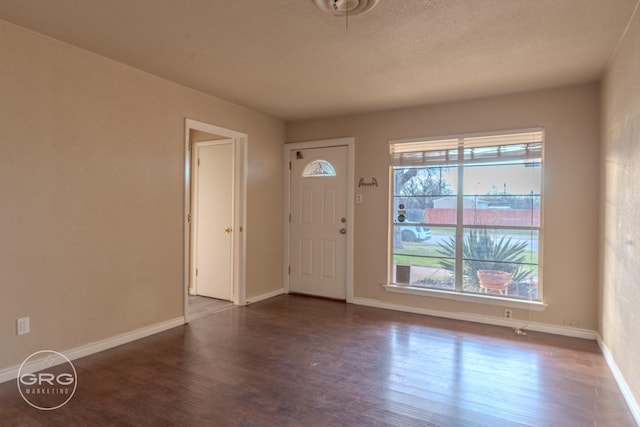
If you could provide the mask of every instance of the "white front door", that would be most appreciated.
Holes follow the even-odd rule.
[[[346,296],[346,287],[347,243],[346,233],[350,232],[350,226],[347,222],[347,156],[348,150],[346,146],[305,149],[291,152],[291,180],[290,273],[289,284],[291,292],[308,294],[344,300]]]
[[[233,230],[234,160],[234,140],[215,141],[199,142],[195,144],[193,164],[194,168],[193,228],[193,269],[192,276],[196,294],[226,300],[232,300],[233,243],[232,234]]]

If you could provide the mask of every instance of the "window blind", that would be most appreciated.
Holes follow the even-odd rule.
[[[390,144],[390,162],[392,166],[410,167],[415,166],[438,165],[454,165],[460,163],[480,163],[492,161],[531,161],[540,160],[542,156],[542,144],[545,130],[514,132],[493,135],[471,136],[464,136],[457,138],[438,139],[421,141],[403,142],[395,142]],[[463,155],[462,162],[460,162],[459,155],[461,151]]]

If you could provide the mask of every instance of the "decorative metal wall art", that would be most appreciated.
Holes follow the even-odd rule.
[[[378,187],[378,185],[377,181],[375,177],[373,177],[370,182],[366,182],[364,178],[360,178],[358,185],[358,187]]]

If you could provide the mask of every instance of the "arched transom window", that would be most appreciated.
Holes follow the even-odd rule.
[[[336,171],[332,164],[325,160],[319,159],[311,161],[307,164],[302,173],[302,177],[332,177],[336,176]]]

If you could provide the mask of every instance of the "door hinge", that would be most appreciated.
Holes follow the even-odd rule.
[[[193,149],[193,141],[189,141],[189,151],[192,151]]]
[[[290,160],[289,165],[289,170],[292,170],[292,163]]]
[[[191,218],[192,218],[191,214],[188,214],[188,222],[191,223]]]
[[[200,160],[198,157],[197,165],[200,166]]]
[[[290,276],[291,272],[291,266],[288,266],[288,273]]]
[[[289,213],[289,223],[291,223],[292,217],[291,213],[290,215]]]
[[[196,267],[195,274],[197,277],[199,272],[197,268]]]

